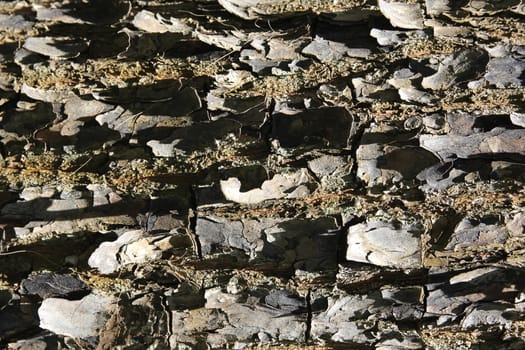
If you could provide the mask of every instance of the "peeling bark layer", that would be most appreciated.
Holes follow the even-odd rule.
[[[257,349],[464,349],[523,348],[525,311],[524,247],[525,113],[524,107],[525,37],[524,5],[519,1],[380,0],[310,1],[238,0],[158,1],[2,1],[0,7],[0,347],[12,349],[45,348],[105,349]]]

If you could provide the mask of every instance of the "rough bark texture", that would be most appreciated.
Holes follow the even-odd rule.
[[[318,349],[525,349],[524,191],[525,151],[525,8],[521,1],[390,0],[294,1],[254,0],[142,1],[107,0],[58,2],[42,1],[7,1],[0,3],[0,224],[0,346],[12,349],[204,349],[243,348]]]

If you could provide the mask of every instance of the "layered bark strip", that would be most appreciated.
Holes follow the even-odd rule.
[[[0,347],[11,349],[418,349],[525,349],[525,190],[525,4],[520,0],[292,0],[145,1],[139,0],[1,1],[0,7]]]

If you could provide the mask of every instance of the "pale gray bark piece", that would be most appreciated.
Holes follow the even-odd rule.
[[[466,270],[455,271],[439,270],[431,270],[429,276],[429,281],[427,285],[428,295],[426,301],[426,309],[428,317],[439,317],[438,322],[443,322],[458,321],[464,314],[465,309],[469,306],[477,303],[488,302],[499,302],[507,304],[512,307],[524,285],[524,277],[523,272],[515,268],[504,269],[500,267],[493,267],[489,266]]]
[[[258,5],[256,4],[261,1],[256,0],[245,1],[218,0],[219,4],[224,7],[227,11],[244,19],[254,19],[258,17],[251,15],[248,11],[247,6],[251,6]]]
[[[168,31],[167,27],[159,18],[158,19],[152,11],[142,10],[136,14],[131,23],[137,28],[144,31],[154,33],[164,33]]]
[[[121,115],[127,111],[124,108],[120,106],[116,106],[115,108],[107,112],[103,113],[100,114],[95,117],[95,119],[101,126],[104,125],[108,125],[108,127],[112,127]]]
[[[476,121],[477,117],[471,114],[459,111],[457,112],[453,112],[447,113],[446,118],[448,129],[448,133],[452,135],[459,135],[466,136],[471,135],[476,133],[475,126]]]
[[[370,36],[375,37],[377,41],[380,46],[386,46],[397,45],[403,43],[407,38],[406,34],[400,31],[386,30],[376,29],[378,28],[372,28],[370,32]]]
[[[439,159],[429,151],[420,147],[414,146],[396,146],[396,144],[404,144],[410,137],[410,133],[401,133],[395,132],[387,127],[375,126],[365,130],[356,153],[357,163],[357,176],[369,186],[380,184],[387,184],[416,178],[419,173],[425,169],[437,163]]]
[[[435,74],[423,78],[421,84],[423,88],[435,90],[441,90],[446,89],[457,83],[472,80],[478,77],[485,67],[488,55],[487,55],[486,51],[479,49],[464,49],[444,59],[442,63],[440,63],[438,70]]]
[[[227,341],[222,335],[217,335],[216,331],[226,325],[228,320],[224,312],[218,309],[195,308],[185,311],[173,311],[171,315],[171,336],[169,340],[170,348],[175,349],[187,349],[198,348],[199,345],[210,346],[217,348],[226,347]],[[204,333],[202,337],[198,336]]]
[[[500,156],[505,153],[511,156],[514,154],[525,155],[525,130],[521,129],[509,130],[501,128],[495,128],[489,132],[473,134],[468,136],[456,135],[420,135],[420,146],[434,153],[441,159],[445,161],[450,161],[459,158],[467,159],[472,157],[491,156]]]
[[[513,124],[517,126],[519,126],[525,128],[525,113],[510,112],[510,119]]]
[[[215,46],[229,51],[240,51],[242,48],[244,43],[241,39],[233,35],[229,34],[207,34],[202,32],[196,31],[195,34],[198,39],[203,42],[209,45]]]
[[[394,287],[386,287],[381,289],[381,296],[385,299],[393,302],[399,304],[423,304],[425,297],[425,291],[423,287],[419,286],[413,286],[411,287],[404,287],[400,288]]]
[[[35,100],[52,103],[64,103],[68,100],[77,96],[70,90],[44,90],[46,89],[32,87],[24,83],[21,88],[21,92],[27,96]]]
[[[350,104],[353,98],[351,88],[347,85],[343,86],[345,88],[330,84],[322,84],[317,91],[317,96],[324,101],[330,104],[337,105],[345,105]]]
[[[318,36],[316,36],[314,40],[303,49],[302,52],[305,55],[310,55],[315,57],[322,62],[331,62],[340,60],[346,55],[349,48],[343,43],[341,43],[324,39]]]
[[[339,156],[325,155],[318,158],[308,161],[308,167],[316,176],[320,177],[333,175],[334,173],[339,172],[348,164],[343,157]]]
[[[85,124],[83,121],[75,120],[67,120],[55,125],[58,127],[61,127],[60,131],[60,135],[62,136],[66,136],[67,137],[76,135],[80,133],[82,128]]]
[[[215,327],[217,335],[213,342],[226,343],[226,337],[231,338],[239,342],[251,341],[255,339],[265,342],[290,341],[297,342],[304,339],[307,325],[303,316],[292,312],[300,308],[297,303],[289,304],[292,300],[300,302],[300,298],[286,291],[276,291],[267,295],[265,299],[258,301],[244,297],[223,292],[218,288],[206,290],[206,310],[219,310],[225,316],[225,321],[220,323]],[[276,295],[280,293],[280,298]],[[278,303],[283,301],[283,305]],[[273,305],[274,300],[277,304]]]
[[[270,5],[275,3],[275,0],[218,0],[219,4],[222,6],[229,12],[244,19],[251,20],[256,19],[262,16],[267,15],[260,7],[265,4]]]
[[[507,304],[491,303],[481,303],[481,304],[468,307],[465,312],[466,314],[460,324],[462,329],[471,329],[483,326],[493,325],[497,325],[501,327],[509,327],[519,319],[523,319],[522,313]]]
[[[424,29],[423,20],[423,12],[421,6],[417,3],[409,3],[384,0],[379,0],[378,5],[381,12],[391,23],[395,27],[407,29]]]
[[[499,88],[516,87],[521,87],[523,84],[523,80],[525,72],[525,61],[511,57],[496,57],[498,58],[493,58],[488,62],[487,71],[484,77],[491,84]]]
[[[451,0],[425,0],[425,3],[426,13],[431,16],[438,16],[444,13],[451,11],[452,7],[451,6]]]
[[[241,88],[247,84],[253,82],[256,78],[249,72],[245,70],[237,70],[231,69],[225,74],[215,74],[214,77],[216,86],[225,90],[232,89],[237,89]]]
[[[136,14],[131,23],[137,28],[146,32],[153,33],[164,33],[169,32],[185,34],[186,35],[191,33],[193,29],[181,20],[173,18],[169,20],[164,18],[160,15],[147,10],[142,10]]]
[[[23,16],[19,15],[12,15],[0,14],[0,30],[27,30],[34,26],[34,22],[25,20]]]
[[[350,227],[348,230],[346,259],[352,261],[368,263],[380,266],[385,266],[399,268],[415,268],[421,266],[421,245],[420,236],[423,231],[421,225],[403,225],[397,229],[393,224],[387,222],[374,220],[364,224],[358,224]]]
[[[355,90],[355,93],[357,100],[365,101],[369,102],[373,100],[370,96],[374,94],[377,96],[384,92],[384,91],[389,89],[389,86],[387,84],[377,83],[371,82],[364,78],[359,77],[355,78],[352,78],[351,82]]]
[[[370,36],[376,39],[380,46],[395,46],[400,45],[409,40],[425,40],[429,38],[428,34],[422,30],[405,31],[391,30],[386,30],[375,28],[370,29]]]
[[[425,191],[440,190],[444,190],[458,182],[458,179],[462,179],[468,172],[462,170],[453,168],[450,170],[450,164],[437,164],[425,169],[419,174],[416,178],[427,183],[420,188]]]
[[[206,255],[218,250],[221,247],[226,246],[243,250],[248,253],[254,254],[258,244],[257,239],[260,238],[256,236],[251,238],[244,235],[244,230],[245,224],[250,224],[242,221],[230,221],[226,219],[218,217],[206,217],[197,219],[196,234],[200,242],[202,254]],[[261,222],[255,222],[261,232],[266,228],[276,224],[272,221],[268,222],[265,220]]]
[[[254,313],[253,308],[247,305],[235,304],[230,307],[224,309],[229,321],[229,325],[217,331],[221,334],[226,335],[233,334],[238,340],[251,341],[256,336],[261,341],[269,342],[276,341],[284,342],[287,341],[301,341],[304,337],[306,330],[306,322],[299,316],[285,316],[275,317],[275,314],[269,310],[265,312],[261,311]]]
[[[98,269],[101,274],[110,274],[115,272],[124,265],[133,264],[139,264],[154,261],[160,259],[164,252],[172,248],[169,237],[160,235],[154,237],[148,236],[141,230],[129,231],[121,235],[116,241],[110,242],[104,242],[93,252],[89,258],[88,263],[90,267]]]
[[[512,45],[498,44],[492,47],[487,47],[485,48],[489,54],[490,58],[501,58],[506,57],[510,55],[512,50]]]
[[[386,350],[389,344],[386,340],[390,331],[376,330],[376,332],[370,332],[377,319],[388,320],[411,320],[422,319],[424,304],[424,289],[418,285],[411,287],[386,287],[379,290],[373,290],[365,294],[355,294],[339,296],[335,295],[328,297],[326,310],[319,312],[313,312],[311,336],[316,340],[325,339],[340,343],[352,343],[367,344],[382,339]]]
[[[398,89],[403,88],[414,88],[415,81],[421,78],[421,73],[415,73],[411,70],[407,68],[403,68],[394,72],[391,78],[387,80],[389,84]]]
[[[266,60],[267,59],[254,59],[246,58],[242,57],[242,54],[247,53],[245,52],[249,50],[243,50],[241,56],[240,61],[250,66],[252,72],[259,74],[265,74],[269,73],[272,69],[278,66],[279,66],[279,62]]]
[[[277,174],[271,179],[264,182],[260,188],[256,188],[245,192],[241,192],[241,183],[238,178],[233,177],[220,181],[221,190],[226,199],[235,202],[243,204],[253,204],[262,202],[266,200],[286,198],[303,198],[309,195],[310,191],[307,186],[311,181],[306,168],[293,173]]]
[[[367,58],[372,54],[372,50],[365,48],[357,48],[349,47],[344,43],[325,39],[319,36],[316,36],[313,41],[303,48],[304,49],[300,52],[305,55],[313,56],[323,63],[334,62],[343,59],[344,57]]]
[[[144,130],[151,129],[164,122],[169,123],[173,117],[165,115],[152,114],[142,113],[134,113],[130,110],[126,110],[123,114],[118,117],[113,124],[108,123],[109,128],[119,132],[121,136],[132,134],[136,134]]]
[[[339,327],[335,333],[330,338],[333,342],[342,343],[372,344],[375,340],[371,325],[367,325],[367,324],[363,322],[353,321],[343,321],[339,323]]]
[[[367,48],[354,48],[350,47],[346,52],[346,55],[350,57],[357,58],[367,59],[368,58],[372,55],[372,50],[371,50]]]
[[[502,12],[509,11],[514,11],[521,12],[520,10],[521,0],[503,0],[499,1],[483,0],[478,0],[474,1],[470,1],[461,8],[473,14],[478,16],[489,15],[495,15]]]
[[[375,350],[421,350],[426,349],[422,341],[417,332],[407,332],[413,334],[408,334],[406,335],[398,333],[396,335],[395,333],[391,335],[389,334],[385,337],[386,339],[379,342],[375,345]]]
[[[40,319],[40,327],[48,330],[57,334],[83,339],[91,337],[97,337],[100,330],[104,325],[109,316],[109,309],[114,302],[113,298],[108,296],[95,294],[90,294],[80,300],[71,300],[56,298],[49,298],[44,300],[38,310],[38,314]]]
[[[272,219],[268,218],[233,220],[214,216],[197,217],[196,234],[200,242],[202,253],[206,255],[228,252],[232,247],[245,253],[252,263],[256,264],[261,261],[272,261],[280,267],[306,271],[315,271],[335,267],[337,251],[336,247],[338,237],[339,227],[333,218],[327,217],[322,217],[314,219],[289,219],[278,218]]]
[[[115,272],[121,265],[118,259],[118,254],[123,246],[139,239],[142,235],[142,231],[137,230],[135,231],[130,231],[122,235],[114,242],[103,242],[91,255],[88,261],[90,267],[98,269],[100,273],[107,274]]]
[[[427,105],[435,105],[439,99],[437,97],[429,93],[417,89],[412,87],[402,87],[404,88],[399,88],[398,92],[400,96],[401,100],[408,102],[417,103]]]
[[[525,234],[525,212],[519,212],[514,215],[514,216],[507,224],[506,226],[509,232],[512,236],[520,236],[524,234]]]
[[[20,194],[20,198],[26,201],[30,201],[39,198],[52,198],[57,192],[57,191],[56,187],[52,186],[36,186],[34,187],[28,187],[24,188]]]
[[[8,93],[10,92],[14,92],[15,87],[16,79],[15,75],[7,72],[0,72],[0,92]],[[4,57],[1,53],[0,56],[0,63],[4,63]]]
[[[435,113],[430,115],[423,117],[422,122],[423,120],[423,125],[428,128],[433,130],[437,130],[441,129],[445,126],[446,122],[445,121],[445,117],[440,114]]]
[[[67,100],[64,106],[64,112],[70,120],[75,120],[88,117],[94,117],[100,114],[108,112],[116,108],[112,105],[95,100],[86,100],[79,97],[75,97]]]
[[[102,184],[91,184],[85,187],[92,192],[93,200],[93,207],[99,206],[108,205],[112,203],[117,203],[123,199],[115,193],[112,189]]]
[[[89,42],[82,39],[63,37],[28,37],[23,46],[27,50],[52,58],[70,58],[79,56],[83,52],[87,50],[89,46]]]
[[[107,230],[107,227],[124,226],[132,226],[136,224],[135,219],[128,215],[110,215],[112,216],[103,217],[87,218],[63,220],[49,221],[30,221],[25,227],[30,228],[33,235],[53,235],[59,232],[62,234],[75,234],[82,231],[103,232]],[[63,215],[58,217],[64,219]]]
[[[266,56],[267,59],[275,61],[292,61],[301,57],[298,52],[300,48],[304,42],[303,40],[296,40],[292,41],[274,38],[269,40],[268,43],[269,50]]]
[[[8,343],[7,345],[9,350],[43,350],[48,349],[51,345],[57,348],[59,347],[56,335],[50,334],[46,336],[40,336],[32,337],[14,342]]]
[[[157,140],[150,140],[145,144],[152,149],[151,150],[154,156],[159,157],[175,157],[177,153],[176,148],[177,144],[181,142],[181,140],[173,140],[169,142],[165,142]]]
[[[425,25],[433,28],[433,32],[435,37],[441,39],[445,39],[468,37],[473,34],[473,29],[467,26],[451,25],[447,22],[441,20],[434,19],[430,20],[426,20]]]
[[[359,19],[368,18],[366,14],[359,14],[360,11],[370,12],[369,8],[361,9],[360,3],[352,1],[335,2],[323,0],[321,1],[312,1],[296,0],[284,2],[280,0],[219,0],[218,3],[227,11],[243,19],[248,20],[271,18],[287,18],[293,16],[298,16],[312,12],[318,13],[329,14],[335,17],[341,17],[334,20],[342,23],[347,22],[359,21]],[[359,13],[345,16],[348,12],[353,10]]]
[[[445,248],[447,250],[453,250],[455,251],[467,248],[474,248],[496,243],[504,243],[508,237],[504,225],[478,223],[477,225],[468,219],[463,219],[456,227],[448,243]]]
[[[381,290],[373,290],[365,294],[339,295],[328,296],[326,310],[319,312],[313,312],[311,334],[316,341],[329,339],[333,342],[353,345],[358,344],[365,345],[379,341],[382,345],[382,349],[388,349],[397,343],[406,344],[408,349],[420,349],[421,343],[414,332],[402,332],[396,331],[397,327],[391,324],[383,329],[379,328],[372,331],[378,319],[384,320],[398,318],[401,309],[405,310],[406,314],[415,315],[420,319],[423,313],[423,287],[390,288],[386,287]],[[413,347],[416,343],[420,347]],[[392,338],[398,341],[391,342]],[[414,319],[409,317],[405,320]],[[394,331],[395,337],[391,336]]]
[[[76,16],[70,10],[62,8],[50,8],[37,4],[33,4],[33,8],[36,12],[36,19],[40,21],[58,22],[70,24],[80,24],[89,23]]]

